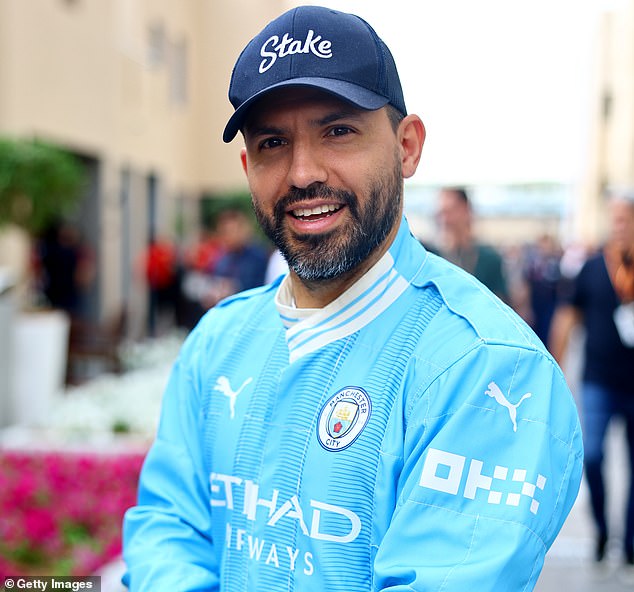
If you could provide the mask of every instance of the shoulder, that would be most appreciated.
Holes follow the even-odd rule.
[[[568,392],[563,373],[542,342],[521,318],[473,276],[438,257],[430,255],[417,281],[423,306],[430,310],[426,315],[428,320],[409,362],[408,385],[405,407],[408,420],[412,425],[427,421],[432,417],[450,417],[466,404],[476,400],[476,407],[483,401],[483,393],[494,383],[504,392],[542,392],[546,395],[543,400],[550,400],[554,393],[562,393],[561,400],[568,400]],[[540,422],[545,425],[550,421],[545,410]]]
[[[582,266],[581,269],[582,272],[587,273],[590,271],[593,271],[601,267],[605,267],[605,263],[603,251],[602,250],[589,256]]]
[[[260,346],[254,344],[273,343],[283,329],[274,301],[276,284],[269,285],[241,292],[222,301],[206,312],[186,338],[175,363],[192,383],[198,385],[201,390],[208,378],[229,354],[246,359]]]
[[[497,248],[490,244],[483,242],[478,242],[476,245],[477,250],[482,254],[493,256],[500,257],[500,252]]]
[[[274,297],[278,287],[279,281],[273,283],[243,291],[233,295],[219,302],[203,316],[196,329],[205,334],[216,334],[220,332],[234,331],[249,325],[261,323],[265,321],[279,323],[279,317],[276,313]]]
[[[419,288],[428,292],[427,301],[433,300],[435,310],[416,348],[409,371],[410,389],[406,406],[410,423],[426,422],[434,418],[451,417],[465,405],[471,408],[482,408],[486,414],[497,406],[489,400],[498,390],[517,399],[526,392],[540,393],[539,409],[533,419],[543,426],[548,426],[552,423],[550,402],[554,400],[570,412],[569,420],[563,425],[543,428],[558,434],[563,431],[562,439],[567,439],[575,429],[575,417],[570,395],[563,373],[542,342],[519,316],[471,275],[435,256],[429,254],[428,267],[419,279]],[[425,409],[417,406],[421,400]]]
[[[489,262],[502,262],[502,257],[500,253],[496,248],[491,245],[483,243],[479,243],[477,246],[478,253],[480,258]]]
[[[525,348],[544,350],[543,345],[524,321],[507,305],[478,280],[458,267],[435,255],[429,254],[427,263],[414,282],[419,286],[436,292],[440,301],[439,309],[430,325],[430,329],[445,337],[438,343],[457,348],[460,343],[466,348],[478,343],[492,343],[519,346]]]
[[[574,279],[575,284],[579,287],[587,287],[589,290],[595,288],[599,285],[601,285],[601,280],[607,277],[602,274],[607,274],[607,268],[602,250],[589,256],[583,264]]]

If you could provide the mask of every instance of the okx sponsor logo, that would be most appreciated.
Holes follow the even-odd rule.
[[[524,502],[529,504],[530,511],[536,515],[540,508],[539,496],[546,486],[547,478],[541,474],[536,475],[534,481],[530,480],[527,469],[488,464],[481,460],[475,459],[433,448],[429,448],[427,454],[419,482],[421,487],[472,500],[483,499],[489,504],[519,507]]]

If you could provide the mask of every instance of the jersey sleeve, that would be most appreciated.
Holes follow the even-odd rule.
[[[375,591],[427,591],[459,592],[528,591],[535,586],[547,551],[559,531],[577,495],[582,471],[581,433],[575,405],[559,368],[544,351],[485,343],[463,357],[416,393],[416,384],[411,387],[410,406],[405,415],[406,426],[403,466],[398,484],[396,509],[375,557]]]
[[[188,338],[174,367],[164,394],[160,421],[156,439],[147,455],[140,477],[137,505],[127,511],[124,520],[124,557],[127,567],[123,582],[131,591],[168,590],[213,592],[219,589],[218,574],[211,532],[208,484],[202,456],[201,434],[202,414],[200,407],[200,384],[193,369],[199,350],[199,330]]]

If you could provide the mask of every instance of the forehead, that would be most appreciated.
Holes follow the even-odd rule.
[[[455,191],[451,190],[442,190],[440,193],[440,205],[445,207],[449,207],[460,208],[462,207],[466,208],[466,203],[457,195]]]
[[[251,107],[245,122],[245,130],[270,120],[284,116],[291,116],[311,112],[315,114],[324,113],[336,113],[342,116],[353,116],[361,118],[377,112],[362,109],[329,93],[317,89],[305,87],[288,87],[269,92]]]
[[[620,217],[630,217],[634,218],[634,201],[623,199],[616,198],[611,200],[610,204],[610,208],[613,215]]]

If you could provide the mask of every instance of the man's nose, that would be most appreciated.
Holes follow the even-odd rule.
[[[297,142],[292,145],[291,159],[288,172],[288,182],[289,186],[304,189],[315,183],[325,183],[328,177],[327,170],[323,156],[315,146],[308,142]]]

